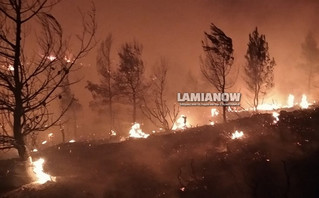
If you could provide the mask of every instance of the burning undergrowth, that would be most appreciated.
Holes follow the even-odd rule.
[[[319,162],[318,153],[319,139],[318,128],[319,110],[308,109],[291,112],[280,111],[276,113],[258,114],[253,116],[232,121],[226,124],[217,124],[187,129],[180,133],[169,133],[165,135],[151,135],[146,139],[132,139],[118,143],[92,142],[79,142],[63,144],[52,147],[33,154],[45,157],[44,170],[59,178],[56,183],[49,185],[40,191],[51,191],[56,190],[52,197],[63,196],[66,192],[68,197],[166,197],[232,197],[235,193],[237,197],[278,197],[304,194],[307,198],[317,195],[315,189],[319,176],[317,169]],[[36,191],[28,192],[29,194],[42,196]],[[26,195],[20,192],[21,196]],[[76,192],[73,196],[72,192]],[[64,190],[57,194],[62,189]]]

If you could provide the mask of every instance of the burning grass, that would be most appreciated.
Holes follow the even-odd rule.
[[[62,178],[57,184],[48,186],[44,191],[55,192],[52,196],[47,193],[43,193],[48,197],[62,197],[68,191],[67,197],[84,197],[89,195],[93,197],[186,197],[233,197],[234,193],[238,197],[280,197],[284,194],[306,195],[304,197],[315,197],[319,175],[317,169],[319,165],[319,133],[319,125],[317,121],[319,117],[319,110],[308,109],[291,112],[282,111],[277,114],[258,114],[251,117],[232,121],[226,124],[209,125],[185,130],[181,133],[174,133],[158,136],[151,135],[147,138],[133,139],[126,141],[112,144],[89,142],[76,142],[72,144],[65,144],[52,147],[33,154],[42,156],[47,159],[46,166],[50,173]],[[237,135],[242,133],[245,138],[238,140],[230,138],[237,129]],[[79,193],[79,189],[85,189],[87,193]],[[39,195],[38,191],[33,191],[31,195]],[[287,178],[289,178],[290,185],[287,187]],[[63,183],[63,191],[59,192]]]

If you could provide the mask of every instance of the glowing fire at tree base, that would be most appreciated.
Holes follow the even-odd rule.
[[[45,161],[43,158],[41,158],[36,161],[32,161],[32,158],[31,160],[33,172],[35,176],[36,181],[34,183],[43,184],[49,181],[55,181],[56,179],[56,178],[44,172],[43,167],[43,165]]]
[[[148,138],[149,136],[150,135],[145,133],[141,130],[140,125],[139,123],[134,123],[129,132],[129,137],[134,138]]]

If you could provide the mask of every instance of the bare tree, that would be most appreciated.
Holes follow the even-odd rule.
[[[143,77],[144,71],[144,65],[141,57],[142,53],[142,45],[141,45],[135,41],[131,43],[125,43],[121,48],[119,53],[120,61],[118,70],[116,76],[115,80],[119,90],[121,90],[121,94],[127,98],[128,98],[132,105],[133,109],[132,122],[136,122],[137,107],[142,98],[144,92],[147,86],[144,81]]]
[[[269,89],[274,86],[273,79],[273,72],[275,64],[274,58],[271,59],[269,53],[268,43],[266,40],[265,35],[258,33],[257,27],[249,36],[249,40],[247,52],[245,57],[247,61],[247,63],[245,67],[246,81],[248,89],[253,93],[253,105],[256,112],[259,104],[260,97],[265,95]]]
[[[35,131],[44,131],[56,124],[67,108],[61,113],[55,116],[50,106],[60,95],[59,91],[63,81],[79,59],[83,57],[90,51],[93,46],[96,26],[95,21],[95,8],[86,16],[83,15],[83,32],[77,36],[79,47],[77,51],[73,51],[73,57],[71,61],[66,58],[67,44],[64,40],[61,26],[54,16],[48,11],[60,1],[40,0],[1,0],[0,5],[0,62],[1,66],[0,75],[0,111],[5,120],[2,125],[8,127],[0,137],[0,148],[14,148],[18,150],[19,155],[22,160],[26,160],[30,157],[25,141],[26,136]],[[39,27],[40,31],[33,33],[37,35],[36,41],[33,43],[38,45],[32,49],[39,49],[39,52],[35,52],[27,48],[26,44],[30,39],[26,35],[27,23],[35,27]],[[32,28],[36,31],[38,28]]]
[[[100,45],[98,50],[97,61],[96,67],[99,75],[101,76],[100,83],[98,84],[88,81],[86,87],[91,93],[93,97],[93,101],[90,102],[90,108],[95,109],[101,110],[101,106],[106,105],[108,109],[109,121],[109,132],[114,129],[113,101],[115,96],[117,96],[118,92],[115,85],[114,78],[114,74],[112,71],[111,57],[112,35],[109,35]]]
[[[234,59],[233,55],[233,51],[232,39],[229,37],[220,29],[213,24],[210,25],[211,32],[209,33],[205,32],[205,40],[201,42],[205,55],[204,59],[201,59],[201,71],[204,76],[219,92],[223,93],[234,85],[234,80],[232,83],[227,79],[232,67]],[[227,104],[223,101],[223,119],[225,123],[227,121],[226,116],[226,112]]]
[[[173,106],[168,105],[167,99],[165,94],[167,90],[167,73],[168,69],[166,60],[162,59],[159,66],[155,68],[154,73],[152,79],[152,84],[150,88],[149,101],[154,101],[150,104],[144,97],[143,101],[143,105],[141,107],[143,113],[154,125],[162,128],[167,131],[171,130],[176,120],[179,113],[179,107],[174,104]]]

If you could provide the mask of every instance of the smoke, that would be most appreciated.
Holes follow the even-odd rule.
[[[102,40],[111,32],[114,38],[112,58],[115,67],[117,67],[119,46],[127,41],[137,40],[144,45],[143,57],[147,74],[152,73],[152,67],[161,57],[165,57],[169,62],[168,80],[169,84],[169,95],[171,102],[175,102],[176,92],[187,91],[215,91],[202,77],[199,67],[199,56],[202,55],[201,41],[204,37],[203,32],[209,30],[210,22],[214,23],[233,39],[235,61],[234,66],[239,69],[239,76],[233,90],[243,92],[242,105],[247,107],[250,100],[249,94],[246,90],[243,78],[243,67],[245,63],[244,55],[247,49],[248,35],[257,25],[260,33],[265,34],[269,45],[270,56],[275,58],[277,64],[275,68],[275,88],[266,96],[265,101],[276,101],[282,103],[286,101],[289,93],[295,94],[297,98],[304,93],[306,85],[303,70],[297,69],[304,61],[302,57],[301,46],[308,32],[312,32],[318,42],[319,34],[318,21],[319,2],[315,0],[304,1],[300,0],[295,1],[283,0],[260,1],[248,0],[203,0],[187,1],[177,0],[171,1],[167,0],[159,1],[138,0],[134,1],[124,0],[119,1],[109,0],[94,0],[97,11],[97,20],[98,26],[97,39]],[[97,73],[95,69],[96,50],[87,57],[83,61],[82,69],[73,74],[74,79],[82,78],[82,81],[73,87],[75,94],[80,100],[84,107],[83,115],[93,114],[85,117],[85,122],[91,126],[90,119],[97,116],[88,107],[91,97],[88,91],[84,88],[87,80],[97,80]],[[64,1],[53,10],[61,22],[66,33],[73,34],[80,31],[80,21],[74,19],[79,16],[73,1]],[[91,3],[81,0],[76,3],[80,9],[85,10]],[[71,9],[60,9],[67,7]],[[188,109],[184,111],[194,111]]]

